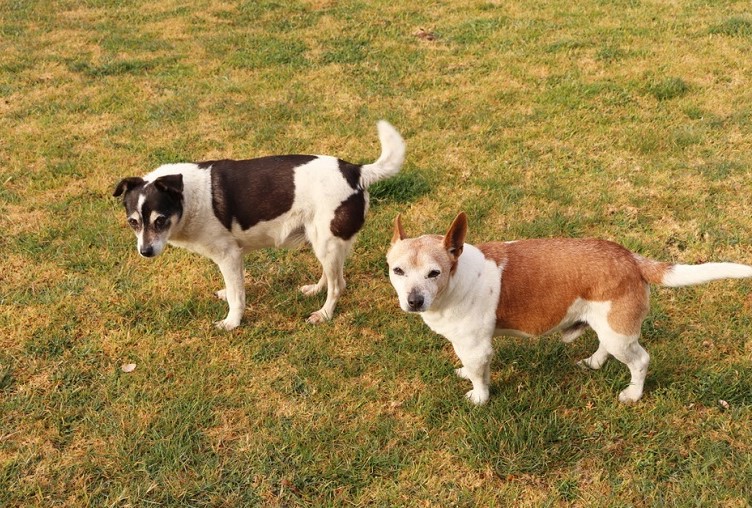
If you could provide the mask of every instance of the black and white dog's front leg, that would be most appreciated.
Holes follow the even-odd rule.
[[[227,301],[229,308],[228,314],[224,320],[214,322],[218,329],[231,330],[235,328],[240,324],[245,307],[245,292],[243,270],[243,257],[241,249],[228,249],[228,250],[212,257],[213,261],[217,264],[222,274],[225,285],[225,289],[218,291],[217,296],[222,299]]]

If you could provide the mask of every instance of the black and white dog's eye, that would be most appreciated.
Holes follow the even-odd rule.
[[[404,275],[404,271],[400,268],[399,267],[395,267],[393,270],[393,273],[399,276],[403,276]]]
[[[438,270],[430,270],[427,276],[429,278],[435,278],[439,276],[441,272]]]
[[[138,220],[137,220],[134,218],[129,218],[127,221],[130,227],[134,228],[134,229],[138,228],[139,224]]]
[[[164,229],[167,224],[167,220],[165,216],[160,216],[155,219],[154,224],[157,229]]]

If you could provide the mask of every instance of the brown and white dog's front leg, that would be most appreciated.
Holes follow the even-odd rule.
[[[236,328],[240,324],[245,307],[245,292],[243,272],[243,263],[242,252],[238,249],[233,249],[225,252],[220,256],[212,258],[218,266],[222,274],[225,285],[225,289],[217,292],[217,296],[227,301],[229,308],[228,314],[224,320],[214,322],[218,329],[229,330]]]
[[[486,340],[468,339],[452,340],[455,351],[464,366],[454,371],[458,376],[464,379],[472,381],[473,389],[466,393],[466,397],[476,405],[484,404],[488,401],[490,394],[490,366],[493,355],[493,349],[490,337]]]

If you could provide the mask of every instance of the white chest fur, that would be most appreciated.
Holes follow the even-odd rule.
[[[426,324],[433,330],[453,342],[470,340],[474,337],[489,337],[495,328],[497,307],[500,293],[501,269],[495,262],[484,257],[478,249],[471,245],[465,244],[464,251],[460,257],[457,266],[449,284],[442,293],[438,295],[429,309],[421,314]]]

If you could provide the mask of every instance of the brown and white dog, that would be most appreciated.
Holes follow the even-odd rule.
[[[476,405],[488,401],[493,336],[501,335],[531,337],[560,331],[564,342],[574,341],[590,326],[599,338],[599,346],[593,355],[579,362],[584,368],[599,369],[610,355],[627,365],[631,373],[631,384],[618,395],[621,402],[635,402],[641,398],[650,356],[638,343],[641,325],[649,310],[649,284],[677,287],[705,283],[716,279],[752,277],[752,266],[732,263],[708,263],[696,265],[671,264],[646,259],[613,242],[595,239],[540,239],[483,243],[476,246],[464,243],[467,227],[467,216],[460,212],[445,235],[425,235],[415,238],[406,238],[398,215],[395,220],[393,238],[387,256],[391,282],[397,292],[401,308],[408,312],[419,312],[428,327],[450,340],[463,366],[456,370],[457,375],[471,381],[473,388],[465,395]]]

